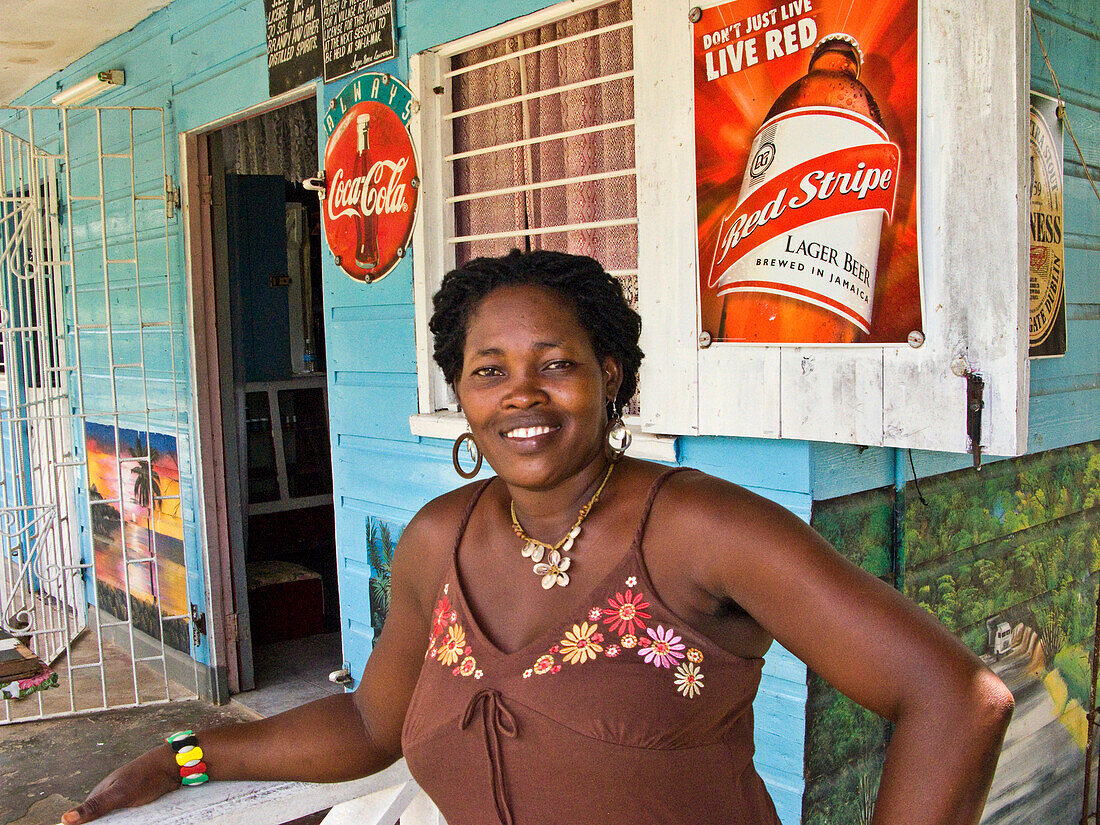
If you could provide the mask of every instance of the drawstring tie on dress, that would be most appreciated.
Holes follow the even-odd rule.
[[[483,689],[476,692],[471,698],[462,719],[460,726],[463,731],[472,724],[479,705],[483,722],[483,734],[491,770],[494,801],[498,815],[502,825],[514,825],[506,792],[502,758],[500,737],[501,733],[510,738],[515,738],[517,734],[517,726],[515,718],[505,704],[499,691],[492,689]]]

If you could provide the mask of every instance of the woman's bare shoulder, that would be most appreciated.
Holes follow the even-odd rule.
[[[394,554],[394,578],[399,576],[414,584],[414,590],[434,593],[434,588],[450,562],[455,543],[467,511],[484,482],[479,480],[443,494],[425,504],[413,517],[403,531]]]

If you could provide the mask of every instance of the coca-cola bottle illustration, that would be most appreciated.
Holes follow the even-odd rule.
[[[724,296],[718,340],[787,343],[853,343],[869,334],[883,213],[891,217],[900,153],[886,133],[875,98],[859,78],[864,55],[857,41],[845,33],[825,35],[812,52],[807,73],[779,94],[756,134],[750,150],[736,207],[723,218],[709,280],[717,295]]]
[[[357,150],[352,171],[352,180],[360,180],[362,195],[355,215],[356,243],[354,258],[356,266],[369,273],[378,266],[377,216],[374,209],[364,210],[363,205],[369,202],[367,195],[371,182],[369,178],[372,168],[369,140],[370,114],[360,114],[356,119]]]

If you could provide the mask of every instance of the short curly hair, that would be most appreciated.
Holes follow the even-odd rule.
[[[638,345],[642,318],[627,303],[620,283],[593,258],[550,251],[513,251],[500,258],[485,257],[473,259],[445,275],[433,301],[433,313],[428,327],[434,337],[433,357],[450,385],[454,386],[463,364],[467,325],[482,300],[498,287],[534,285],[555,291],[573,306],[579,323],[588,333],[598,360],[611,356],[622,365],[623,379],[614,403],[615,413],[620,413],[635,392],[643,353]]]

